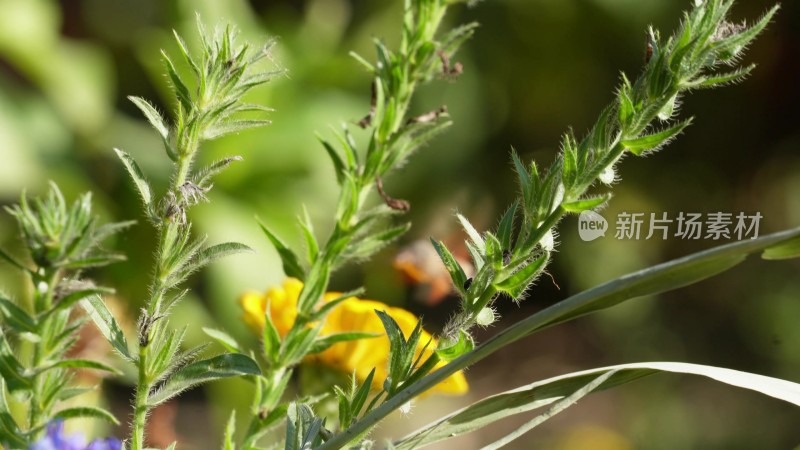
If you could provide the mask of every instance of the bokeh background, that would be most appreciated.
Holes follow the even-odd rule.
[[[254,345],[256,341],[241,322],[237,298],[246,289],[262,290],[283,280],[279,260],[256,226],[255,214],[298,247],[301,239],[294,219],[304,203],[322,234],[330,227],[335,197],[333,170],[313,134],[363,117],[369,102],[369,76],[347,55],[351,49],[372,60],[372,37],[398,42],[401,3],[358,0],[259,1],[229,0],[0,0],[0,205],[14,203],[22,190],[39,194],[52,179],[71,197],[91,189],[99,214],[107,220],[139,219],[140,224],[110,245],[128,254],[128,261],[92,275],[119,290],[112,302],[129,323],[145,295],[154,234],[140,213],[137,197],[111,149],[118,146],[134,156],[157,187],[166,186],[169,166],[158,138],[125,96],[136,95],[151,99],[165,112],[173,109],[158,50],[175,51],[172,28],[196,44],[195,13],[209,26],[233,22],[251,43],[279,37],[274,63],[290,71],[253,95],[251,100],[275,107],[272,126],[209,143],[200,157],[206,161],[236,153],[246,158],[218,179],[211,201],[192,210],[197,229],[213,242],[238,239],[259,251],[216,264],[193,279],[194,293],[175,315],[174,324],[191,323],[189,342],[205,339],[199,326],[217,326]],[[487,0],[474,7],[453,7],[448,24],[478,21],[482,27],[456,58],[466,69],[456,82],[440,81],[421,90],[413,108],[422,113],[446,103],[456,124],[385,183],[393,196],[410,200],[414,228],[401,242],[376,257],[374,263],[345,269],[332,280],[336,290],[366,285],[368,297],[413,309],[434,332],[455,308],[455,299],[432,300],[426,285],[409,286],[391,263],[399,251],[428,236],[455,242],[461,239],[452,214],[457,209],[482,228],[491,227],[516,192],[508,154],[513,145],[523,157],[547,166],[557,153],[560,135],[571,125],[578,135],[590,128],[601,108],[611,101],[621,71],[634,78],[643,62],[648,24],[669,34],[690,2],[669,0]],[[682,361],[722,366],[800,381],[800,282],[798,262],[766,262],[752,259],[732,271],[692,287],[629,304],[540,333],[483,361],[468,372],[472,390],[466,398],[430,398],[417,404],[409,417],[393,417],[377,436],[400,436],[439,415],[489,394],[569,371],[636,361]],[[696,123],[664,151],[647,158],[628,158],[620,165],[613,200],[603,214],[612,220],[619,212],[731,212],[762,213],[761,234],[800,224],[800,3],[788,0],[774,22],[744,58],[760,66],[745,84],[686,97],[680,114],[697,116]],[[787,404],[705,380],[678,376],[657,376],[583,401],[509,447],[523,449],[713,449],[792,448],[800,443],[800,411]],[[554,302],[616,276],[715,245],[709,240],[616,240],[611,234],[590,243],[579,240],[575,217],[562,221],[556,261],[524,304],[498,303],[503,320],[480,334],[479,340]],[[244,418],[252,387],[243,381],[225,381],[189,393],[157,415],[155,437],[166,440],[177,433],[185,449],[216,448],[223,423],[232,407]],[[518,426],[522,417],[438,447],[476,449]],[[111,407],[124,419],[132,392],[124,381],[103,382]],[[0,264],[0,287],[18,297],[27,296],[23,281],[6,265]],[[735,6],[735,19],[756,18],[772,4],[767,0],[746,0]],[[0,244],[19,250],[16,228],[7,213],[0,215]]]

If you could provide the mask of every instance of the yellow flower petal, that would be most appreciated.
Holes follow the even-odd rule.
[[[418,319],[414,314],[401,308],[392,307],[380,302],[349,297],[344,300],[329,313],[321,329],[321,335],[351,332],[374,333],[377,337],[337,343],[319,354],[308,356],[309,360],[316,361],[346,373],[355,373],[358,380],[364,381],[374,367],[376,372],[373,383],[373,389],[380,389],[383,381],[386,377],[390,350],[389,341],[379,317],[375,314],[375,310],[381,310],[393,317],[405,335],[409,336],[416,326]],[[297,316],[297,302],[303,286],[302,282],[293,278],[287,278],[281,286],[271,287],[264,295],[251,291],[246,293],[239,299],[244,312],[243,320],[251,328],[260,333],[265,325],[265,312],[268,304],[272,321],[281,336],[285,336],[291,328]],[[459,371],[433,388],[430,392],[459,395],[468,391],[468,385],[463,372]],[[430,356],[436,347],[436,342],[429,333],[423,331],[419,351],[428,344],[424,352],[424,358]],[[330,292],[324,295],[325,302],[342,297],[340,293]],[[440,362],[436,368],[444,366],[445,362]]]

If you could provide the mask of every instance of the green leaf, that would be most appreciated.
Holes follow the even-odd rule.
[[[259,220],[259,225],[264,233],[278,252],[283,264],[283,269],[287,277],[293,277],[305,282],[305,272],[300,264],[296,254],[287,246],[261,222]]]
[[[25,272],[29,273],[32,271],[26,267],[6,252],[0,248],[0,258],[5,260],[12,265]]]
[[[204,131],[203,138],[210,140],[232,133],[239,132],[255,128],[266,126],[271,124],[271,120],[234,120],[230,121],[227,121],[209,128]]]
[[[303,204],[303,214],[299,221],[306,245],[306,255],[310,265],[315,262],[319,252],[319,245],[314,235],[313,225],[307,209]]]
[[[322,298],[327,287],[330,276],[330,266],[317,264],[312,267],[299,295],[298,302],[298,310],[305,314],[310,314],[315,306]]]
[[[353,394],[351,405],[352,410],[351,411],[354,418],[357,418],[367,399],[372,388],[372,384],[376,370],[374,367],[361,385]]]
[[[189,90],[178,74],[173,63],[167,54],[162,49],[161,54],[170,79],[174,87],[177,98],[187,113],[188,112],[193,110],[193,104]]]
[[[345,332],[341,333],[336,333],[316,338],[309,354],[314,354],[321,353],[337,343],[378,337],[382,335],[380,334],[361,332]]]
[[[213,262],[221,258],[231,255],[253,252],[253,249],[246,245],[235,242],[229,242],[211,246],[197,252],[190,263],[182,271],[188,274],[200,269]]]
[[[37,374],[50,370],[58,368],[94,369],[108,372],[117,375],[122,375],[122,372],[115,368],[103,363],[95,361],[80,359],[67,359],[55,362],[39,368],[36,371]]]
[[[431,242],[450,275],[451,279],[456,290],[462,297],[466,297],[466,290],[465,286],[467,279],[466,273],[443,242],[438,242],[431,238]]]
[[[121,329],[115,319],[99,296],[94,295],[80,301],[87,314],[93,321],[101,333],[111,344],[118,353],[131,362],[135,362],[135,358],[130,353],[127,341]]]
[[[29,332],[27,333],[37,334],[37,328],[34,319],[26,312],[14,303],[0,294],[0,315],[4,318],[4,323],[8,324],[11,328],[17,332]]]
[[[545,253],[534,259],[522,268],[505,278],[495,283],[495,287],[499,290],[508,294],[513,299],[517,300],[521,298],[530,284],[534,282],[546,265],[549,260],[549,253]]]
[[[6,338],[0,328],[0,374],[5,381],[9,391],[12,392],[23,390],[28,390],[32,388],[31,378],[29,377],[21,363],[17,359],[11,349]]]
[[[767,248],[762,254],[762,258],[769,260],[777,260],[790,259],[800,257],[800,236]]]
[[[686,84],[686,89],[707,89],[734,84],[744,80],[755,68],[755,64],[750,65],[727,73],[716,74],[709,76],[703,76],[691,81]]]
[[[221,159],[198,171],[194,177],[194,183],[199,186],[203,186],[208,185],[212,177],[213,177],[225,170],[231,163],[241,161],[244,159],[240,156],[234,156]]]
[[[222,331],[216,329],[204,327],[202,329],[204,332],[206,334],[217,342],[221,345],[227,350],[232,353],[244,353],[235,339],[226,333]]]
[[[573,405],[582,398],[591,393],[610,378],[616,371],[610,371],[602,374],[584,386],[576,390],[567,396],[553,404],[546,412],[535,417],[507,435],[491,444],[483,447],[482,450],[496,450],[503,447],[544,422]]]
[[[162,403],[197,385],[213,380],[230,377],[261,374],[261,370],[254,360],[243,354],[234,353],[221,355],[192,363],[178,370],[163,383],[152,391],[148,398],[148,405],[152,407]]]
[[[606,194],[601,196],[587,197],[573,202],[563,203],[560,205],[564,210],[570,213],[579,213],[597,208],[610,200],[612,194]]]
[[[654,150],[666,144],[682,132],[686,127],[692,123],[692,119],[690,118],[662,131],[633,139],[622,140],[621,144],[626,148],[639,157],[644,152],[648,150]]]
[[[0,376],[0,445],[4,445],[10,449],[23,449],[28,448],[29,443],[17,425],[15,420],[10,413],[5,393],[6,383],[4,378]]]
[[[86,289],[71,293],[61,299],[54,305],[52,309],[46,312],[46,316],[68,309],[79,301],[92,296],[98,296],[102,294],[110,294],[114,293],[114,289],[99,287]]]
[[[136,105],[142,112],[150,123],[166,141],[169,137],[169,130],[161,114],[156,110],[154,106],[144,99],[139,97],[132,96],[128,96],[128,99]]]
[[[266,308],[265,319],[265,325],[262,337],[262,347],[265,355],[270,363],[275,364],[279,361],[280,350],[281,346],[281,337],[271,318],[271,306],[269,303]]]
[[[62,410],[56,413],[53,417],[55,419],[64,419],[64,420],[76,418],[91,418],[105,420],[115,425],[119,425],[119,421],[109,412],[103,409],[94,407],[76,407]]]
[[[415,432],[395,443],[397,450],[409,450],[480,429],[497,421],[513,415],[529,411],[551,404],[576,393],[599,380],[601,382],[591,390],[600,391],[628,383],[649,375],[661,372],[669,372],[704,376],[723,383],[761,393],[800,406],[800,384],[778,379],[734,370],[694,364],[667,362],[625,364],[595,369],[564,375],[540,381],[499,394],[488,397]]]
[[[437,356],[443,361],[448,362],[474,349],[474,342],[469,334],[463,330],[459,330],[459,336],[458,340],[454,342],[443,339],[439,342],[439,348],[436,349]]]
[[[465,231],[469,237],[473,244],[481,253],[485,253],[485,243],[483,239],[480,234],[465,217],[460,214],[456,214],[457,217]]]
[[[378,252],[407,232],[411,227],[411,223],[406,222],[402,224],[355,240],[347,250],[346,255],[347,258],[366,259]]]
[[[516,200],[506,211],[500,221],[497,231],[497,236],[501,243],[505,251],[510,251],[512,247],[512,243],[514,227],[514,221],[519,200]]]
[[[152,203],[152,196],[150,187],[140,168],[129,154],[119,149],[115,148],[114,150],[124,165],[135,185],[137,190],[141,197],[146,209],[150,210]]]

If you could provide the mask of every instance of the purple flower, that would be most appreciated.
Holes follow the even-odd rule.
[[[47,432],[45,436],[30,446],[29,450],[121,450],[122,446],[120,441],[116,438],[96,439],[86,446],[84,436],[80,433],[69,435],[64,434],[63,420],[57,420],[50,423],[47,427]]]

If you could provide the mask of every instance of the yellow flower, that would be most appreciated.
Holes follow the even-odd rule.
[[[372,387],[378,390],[386,377],[390,346],[381,322],[374,310],[382,310],[392,316],[407,337],[416,326],[418,320],[412,313],[401,308],[392,307],[377,301],[348,297],[329,313],[321,329],[321,335],[348,332],[376,333],[384,336],[337,343],[326,350],[308,358],[347,373],[355,372],[357,379],[363,381],[374,367],[376,371]],[[252,291],[246,293],[239,299],[244,312],[243,319],[248,326],[256,332],[261,333],[265,324],[265,314],[268,303],[270,308],[270,316],[280,335],[285,336],[293,325],[297,315],[297,301],[303,286],[302,281],[289,277],[282,286],[272,287],[264,294]],[[468,388],[464,374],[459,371],[434,387],[431,391],[448,394],[464,394]],[[424,356],[427,357],[436,347],[436,342],[429,333],[423,331],[420,343],[422,348],[431,339]],[[325,295],[325,302],[341,297],[340,293],[330,292]],[[440,362],[436,368],[443,366],[445,362]]]

